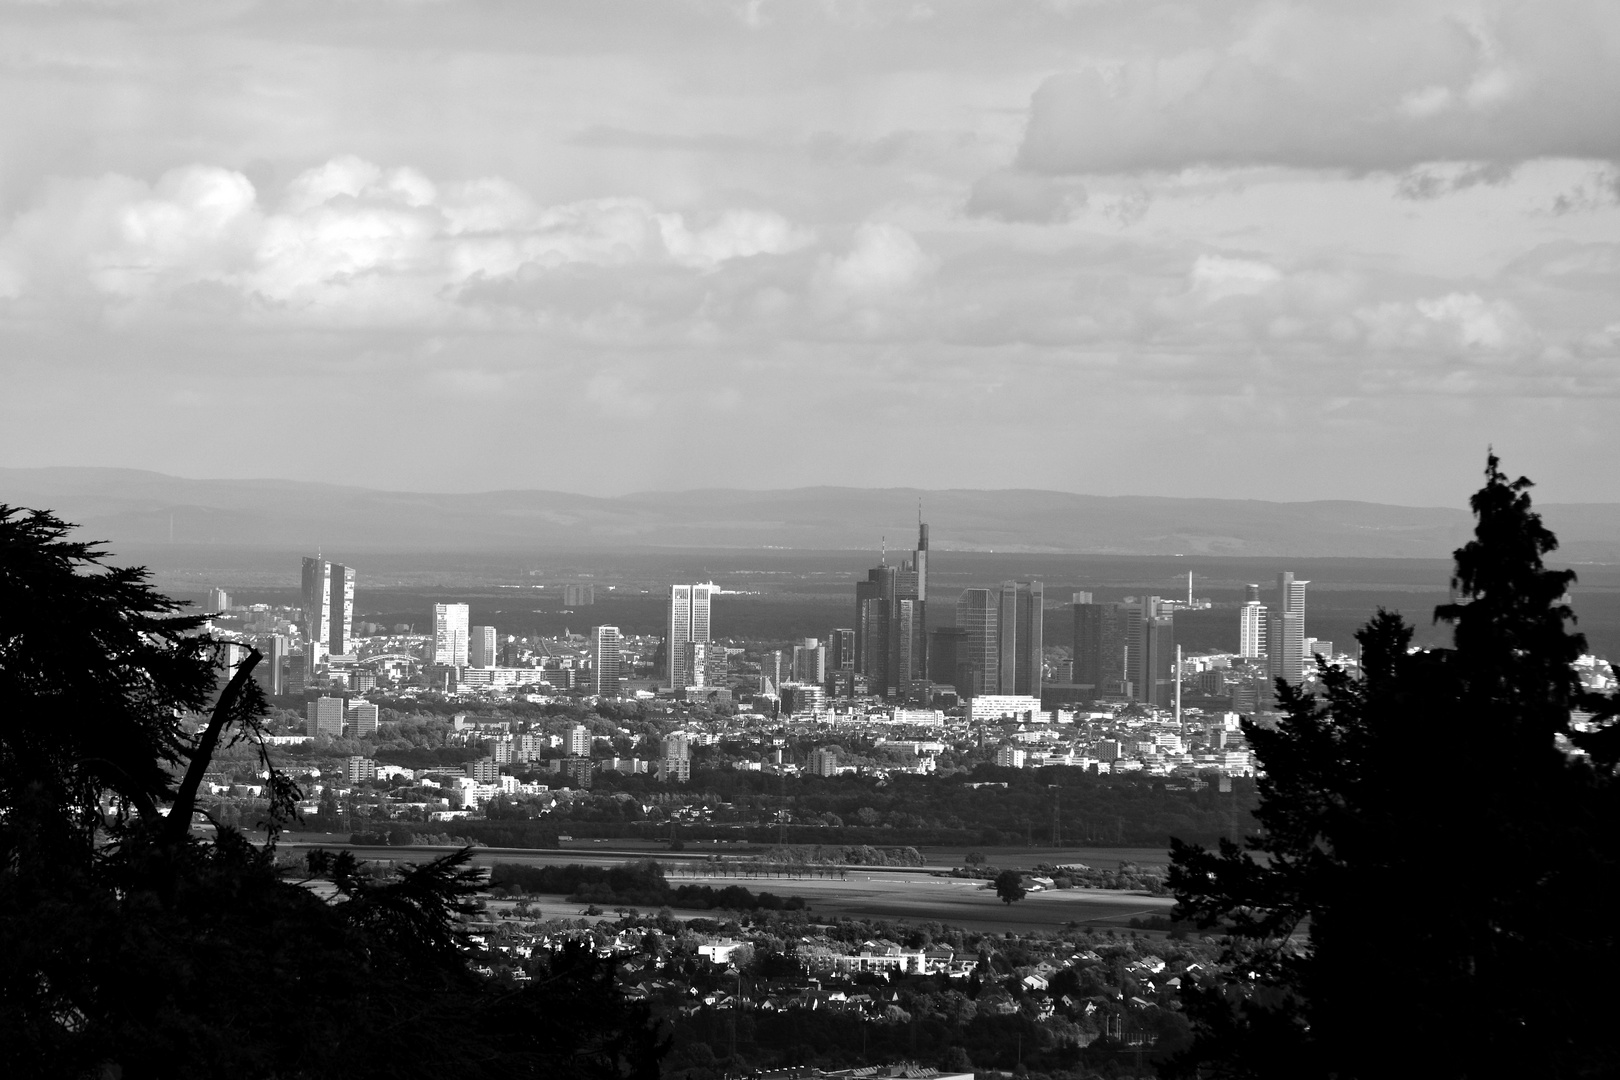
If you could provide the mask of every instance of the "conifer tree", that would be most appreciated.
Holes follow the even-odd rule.
[[[1620,879],[1620,791],[1615,782],[1614,703],[1584,695],[1572,665],[1585,648],[1565,596],[1575,574],[1544,566],[1557,541],[1532,510],[1527,479],[1508,480],[1493,453],[1471,505],[1477,520],[1474,539],[1455,553],[1454,600],[1434,613],[1452,628],[1452,647],[1414,651],[1410,626],[1382,609],[1357,636],[1363,648],[1360,675],[1320,663],[1320,690],[1310,694],[1278,681],[1282,718],[1274,729],[1244,723],[1261,776],[1257,835],[1213,852],[1174,841],[1171,883],[1182,915],[1228,935],[1229,976],[1184,990],[1199,1038],[1176,1065],[1185,1075],[1306,1077],[1600,1075],[1620,1069],[1616,1042],[1605,1034],[1617,948],[1611,882]],[[1582,706],[1597,712],[1594,730],[1577,730],[1571,713]]]

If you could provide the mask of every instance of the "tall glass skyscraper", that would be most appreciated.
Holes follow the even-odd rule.
[[[433,664],[461,667],[469,666],[470,609],[468,604],[434,604],[433,609],[434,643]]]
[[[711,638],[711,618],[712,596],[720,590],[712,583],[671,585],[666,643],[668,683],[673,690],[703,684],[704,666],[701,658]]]

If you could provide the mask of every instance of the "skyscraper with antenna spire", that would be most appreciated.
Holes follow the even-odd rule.
[[[855,659],[856,671],[866,676],[873,694],[904,701],[927,686],[927,629],[926,625],[928,526],[919,520],[918,544],[910,559],[893,568],[887,564],[886,536],[883,540],[879,566],[868,571],[867,579],[856,584]]]

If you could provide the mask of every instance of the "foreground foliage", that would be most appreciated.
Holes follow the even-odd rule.
[[[1601,1033],[1612,1011],[1611,971],[1620,955],[1612,912],[1612,882],[1620,879],[1620,809],[1613,701],[1584,696],[1571,665],[1585,648],[1564,595],[1575,574],[1544,567],[1557,542],[1531,508],[1528,480],[1509,481],[1492,455],[1483,488],[1473,497],[1476,538],[1456,552],[1455,601],[1435,613],[1454,628],[1453,648],[1413,652],[1410,626],[1383,610],[1361,631],[1362,677],[1324,665],[1320,696],[1279,685],[1284,717],[1274,730],[1245,725],[1264,778],[1260,784],[1259,833],[1242,849],[1227,841],[1215,852],[1176,842],[1171,882],[1182,915],[1230,933],[1234,979],[1183,992],[1200,1037],[1180,1066],[1188,1075],[1372,1077],[1397,1072],[1433,1076],[1600,1075],[1620,1069],[1620,1050]],[[1576,728],[1571,711],[1583,707],[1596,711],[1596,731]]]
[[[645,1007],[626,1003],[613,987],[611,968],[588,953],[566,952],[549,961],[541,977],[520,989],[493,982],[473,970],[477,954],[461,927],[482,874],[469,868],[467,850],[377,878],[345,855],[313,857],[306,882],[287,881],[276,871],[273,841],[299,793],[262,752],[270,778],[270,843],[257,845],[229,826],[205,843],[191,831],[196,794],[215,749],[236,739],[257,740],[264,702],[251,678],[255,653],[219,688],[218,643],[202,633],[203,623],[148,587],[142,570],[107,568],[97,547],[67,540],[67,526],[49,515],[0,506],[0,1074],[18,1076],[440,1077],[453,1070],[481,1076],[654,1077],[661,1049]],[[207,724],[189,735],[178,717],[207,711]]]

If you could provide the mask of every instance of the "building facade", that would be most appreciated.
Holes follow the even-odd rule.
[[[593,692],[600,696],[617,696],[621,691],[621,678],[622,656],[620,631],[616,626],[599,626],[594,628],[592,636]]]
[[[432,664],[442,666],[467,667],[469,662],[470,612],[468,604],[433,604],[433,626],[434,638]]]

